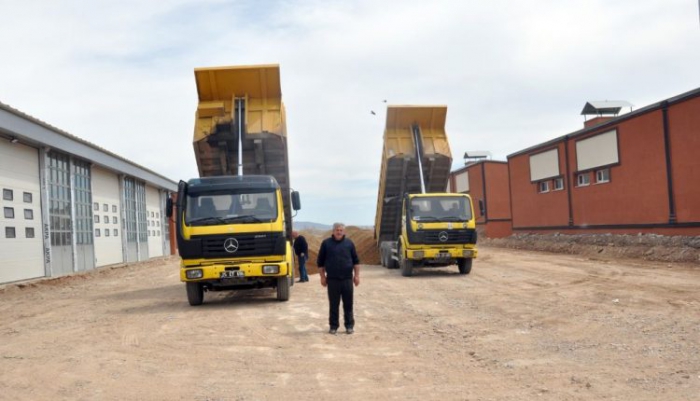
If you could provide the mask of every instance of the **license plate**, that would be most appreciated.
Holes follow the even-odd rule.
[[[436,255],[436,259],[444,260],[452,258],[449,252],[440,252]]]
[[[231,271],[225,271],[221,273],[220,278],[231,278],[244,277],[245,275],[243,271],[237,270],[233,270]]]

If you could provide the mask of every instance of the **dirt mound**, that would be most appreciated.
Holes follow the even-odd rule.
[[[360,228],[355,226],[346,226],[346,236],[354,242],[361,264],[368,265],[378,265],[380,261],[373,230]],[[307,270],[308,274],[317,274],[318,270],[316,262],[321,243],[325,239],[331,237],[332,230],[320,230],[308,229],[306,230],[301,230],[300,234],[306,238],[309,248],[309,259],[307,263]],[[298,278],[298,270],[294,275]]]
[[[582,234],[578,235],[558,234],[547,235],[527,234],[520,234],[500,239],[486,239],[480,240],[481,244],[506,248],[541,251],[555,253],[582,255],[599,259],[637,259],[662,262],[676,262],[700,264],[700,237],[680,236],[667,236],[652,234],[624,235],[602,234]]]

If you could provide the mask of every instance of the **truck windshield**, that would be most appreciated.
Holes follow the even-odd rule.
[[[471,205],[468,198],[464,197],[419,197],[411,199],[409,212],[412,220],[417,221],[445,221],[449,222],[458,221],[467,221],[472,218]]]
[[[210,225],[269,222],[277,220],[277,200],[275,191],[257,192],[251,190],[232,193],[200,193],[187,195],[187,206],[185,212],[185,223],[189,225],[200,226]]]

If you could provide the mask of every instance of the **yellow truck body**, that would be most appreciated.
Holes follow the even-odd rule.
[[[180,279],[186,284],[188,300],[192,306],[203,303],[204,292],[248,288],[276,287],[279,301],[288,301],[293,283],[293,255],[291,245],[292,211],[300,208],[298,193],[290,191],[285,113],[281,95],[280,73],[278,65],[195,68],[199,101],[196,112],[193,145],[200,177],[179,183],[176,208],[168,207],[169,214],[175,215],[178,249],[181,259]]]
[[[382,265],[391,268],[401,267],[403,275],[411,276],[415,267],[435,267],[456,264],[463,275],[471,271],[472,260],[477,257],[475,222],[471,198],[467,195],[446,193],[452,159],[445,127],[447,106],[388,106],[375,221],[375,238],[378,244]]]

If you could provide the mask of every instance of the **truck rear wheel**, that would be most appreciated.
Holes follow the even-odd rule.
[[[288,301],[290,297],[290,282],[289,277],[286,276],[277,278],[277,301]]]
[[[473,259],[471,258],[460,258],[459,260],[458,258],[458,263],[459,273],[465,275],[470,273],[472,267],[472,263]]]
[[[188,301],[191,306],[197,306],[203,304],[204,293],[204,289],[202,284],[197,282],[186,282],[186,289]]]

